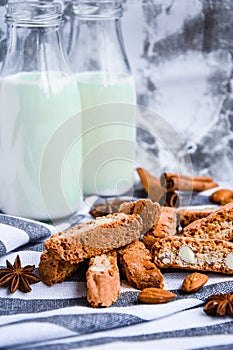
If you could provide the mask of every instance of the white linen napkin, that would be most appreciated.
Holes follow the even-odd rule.
[[[47,237],[50,236],[53,231],[53,227],[48,225],[31,220],[15,217],[3,214],[0,214],[0,256],[4,255],[13,250],[23,245],[28,243],[32,243]]]
[[[52,234],[61,230],[67,229],[85,220],[90,220],[91,216],[88,215],[90,208],[98,198],[97,196],[93,196],[86,198],[80,210],[66,220],[55,221],[51,223],[51,225],[36,221],[18,217],[2,214],[0,214],[0,256],[2,256],[21,246],[25,245],[25,244],[38,242],[44,239]]]

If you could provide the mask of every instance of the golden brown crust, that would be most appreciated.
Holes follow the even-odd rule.
[[[123,248],[119,249],[118,251],[120,258],[120,262],[123,267],[124,272],[128,281],[130,285],[136,288],[141,289],[151,287],[164,288],[163,276],[159,269],[155,265],[152,261],[152,256],[148,249],[147,250],[143,243],[137,240]]]
[[[177,224],[176,215],[176,210],[175,208],[165,207],[161,207],[161,214],[158,222],[157,225],[155,225],[153,229],[146,233],[143,238],[143,242],[147,248],[148,249],[150,250],[152,246],[158,237],[162,238],[167,236],[171,236],[176,234],[176,228]]]
[[[182,232],[183,236],[208,239],[209,238],[214,239],[233,240],[233,202],[222,207],[216,211],[205,218],[197,220],[192,223],[184,228]]]
[[[134,202],[126,202],[120,205],[119,212],[121,212],[127,214],[139,214],[142,220],[143,224],[143,228],[141,233],[144,233],[148,231],[154,227],[157,223],[160,217],[160,212],[161,212],[159,203],[155,202],[153,203],[151,200],[147,199],[141,199]]]
[[[183,228],[187,226],[193,222],[200,219],[204,218],[208,216],[217,210],[218,210],[218,207],[206,207],[202,209],[194,209],[196,208],[188,209],[179,209],[177,212],[177,221],[180,225]]]
[[[154,244],[152,248],[152,254],[156,265],[160,268],[175,268],[193,270],[219,272],[229,274],[233,274],[233,243],[227,242],[227,241],[207,239],[195,239],[187,237],[165,237],[167,238],[158,239]]]
[[[92,307],[107,307],[113,304],[118,298],[120,294],[120,277],[119,270],[117,264],[117,255],[115,251],[113,251],[97,257],[90,258],[89,268],[86,275],[87,279],[87,297],[88,301]]]
[[[46,284],[50,286],[58,282],[62,282],[78,268],[78,265],[74,265],[67,262],[57,260],[46,251],[45,251],[41,254],[40,261],[38,271],[42,281]]]
[[[159,237],[175,235],[176,233],[177,222],[176,217],[176,208],[164,207],[163,207],[161,211],[161,215],[157,225],[154,228],[153,233],[155,237]]]
[[[140,232],[142,228],[142,221],[139,215],[112,214],[114,215],[109,215],[103,218],[98,218],[86,224],[80,225],[64,232],[53,235],[50,239],[45,242],[45,246],[48,252],[57,259],[67,261],[72,264],[76,264],[90,257],[103,254],[109,251],[127,244],[140,237]],[[105,219],[110,220],[115,220],[108,223]]]
[[[143,238],[143,243],[148,250],[150,251],[154,243],[157,241],[158,237],[156,237],[152,234],[154,233],[150,231],[146,233]]]

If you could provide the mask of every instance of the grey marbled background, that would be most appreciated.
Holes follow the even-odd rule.
[[[137,85],[138,103],[162,115],[166,121],[157,118],[155,114],[146,110],[141,113],[138,123],[138,147],[137,158],[138,164],[157,174],[164,170],[171,171],[175,170],[190,156],[195,174],[209,174],[214,176],[216,180],[227,181],[232,181],[233,173],[233,97],[232,93],[233,51],[233,0],[127,0],[125,13],[122,21],[124,38],[133,74]],[[75,30],[72,19],[71,1],[65,0],[64,5],[65,23],[64,34],[66,47],[68,51],[71,30]],[[5,0],[0,0],[0,63],[3,59],[6,51],[4,15]],[[180,141],[174,136],[174,128],[178,133]]]

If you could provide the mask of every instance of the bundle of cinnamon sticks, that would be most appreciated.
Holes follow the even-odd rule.
[[[137,168],[138,173],[142,184],[149,197],[154,201],[158,202],[162,205],[172,207],[179,207],[181,204],[181,200],[180,195],[175,191],[195,191],[199,192],[213,188],[218,186],[218,184],[214,182],[212,177],[194,176],[188,176],[171,173],[163,173],[160,178],[158,178],[150,174],[149,172],[142,168]]]
[[[161,186],[165,188],[170,192],[178,190],[181,191],[194,191],[199,192],[207,190],[218,186],[218,184],[214,182],[212,177],[198,176],[187,176],[171,173],[163,173],[161,176],[160,180]]]

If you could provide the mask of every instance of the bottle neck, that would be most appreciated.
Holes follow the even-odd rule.
[[[83,19],[98,20],[119,18],[122,16],[123,12],[122,0],[73,0],[73,10],[75,14],[80,18],[78,19]]]
[[[16,2],[9,2],[6,8],[5,20],[8,25],[8,49],[5,61],[3,65],[2,72],[3,75],[13,74],[18,72],[25,71],[58,70],[59,70],[64,63],[63,51],[61,46],[59,34],[59,27],[62,20],[62,16],[61,5],[58,3],[28,1],[26,2],[21,0]]]
[[[57,70],[61,71],[67,69],[66,65],[66,61],[60,39],[59,25],[55,26],[30,26],[10,23],[7,30],[8,40],[8,48],[6,57],[2,69],[2,75],[14,74],[18,72],[25,71],[29,72],[34,71]]]
[[[130,74],[130,69],[125,50],[121,29],[121,22],[120,18],[92,18],[76,17],[76,23],[77,29],[72,40],[73,45],[71,47],[69,54],[71,65],[74,72],[98,71],[102,71],[110,73]]]

